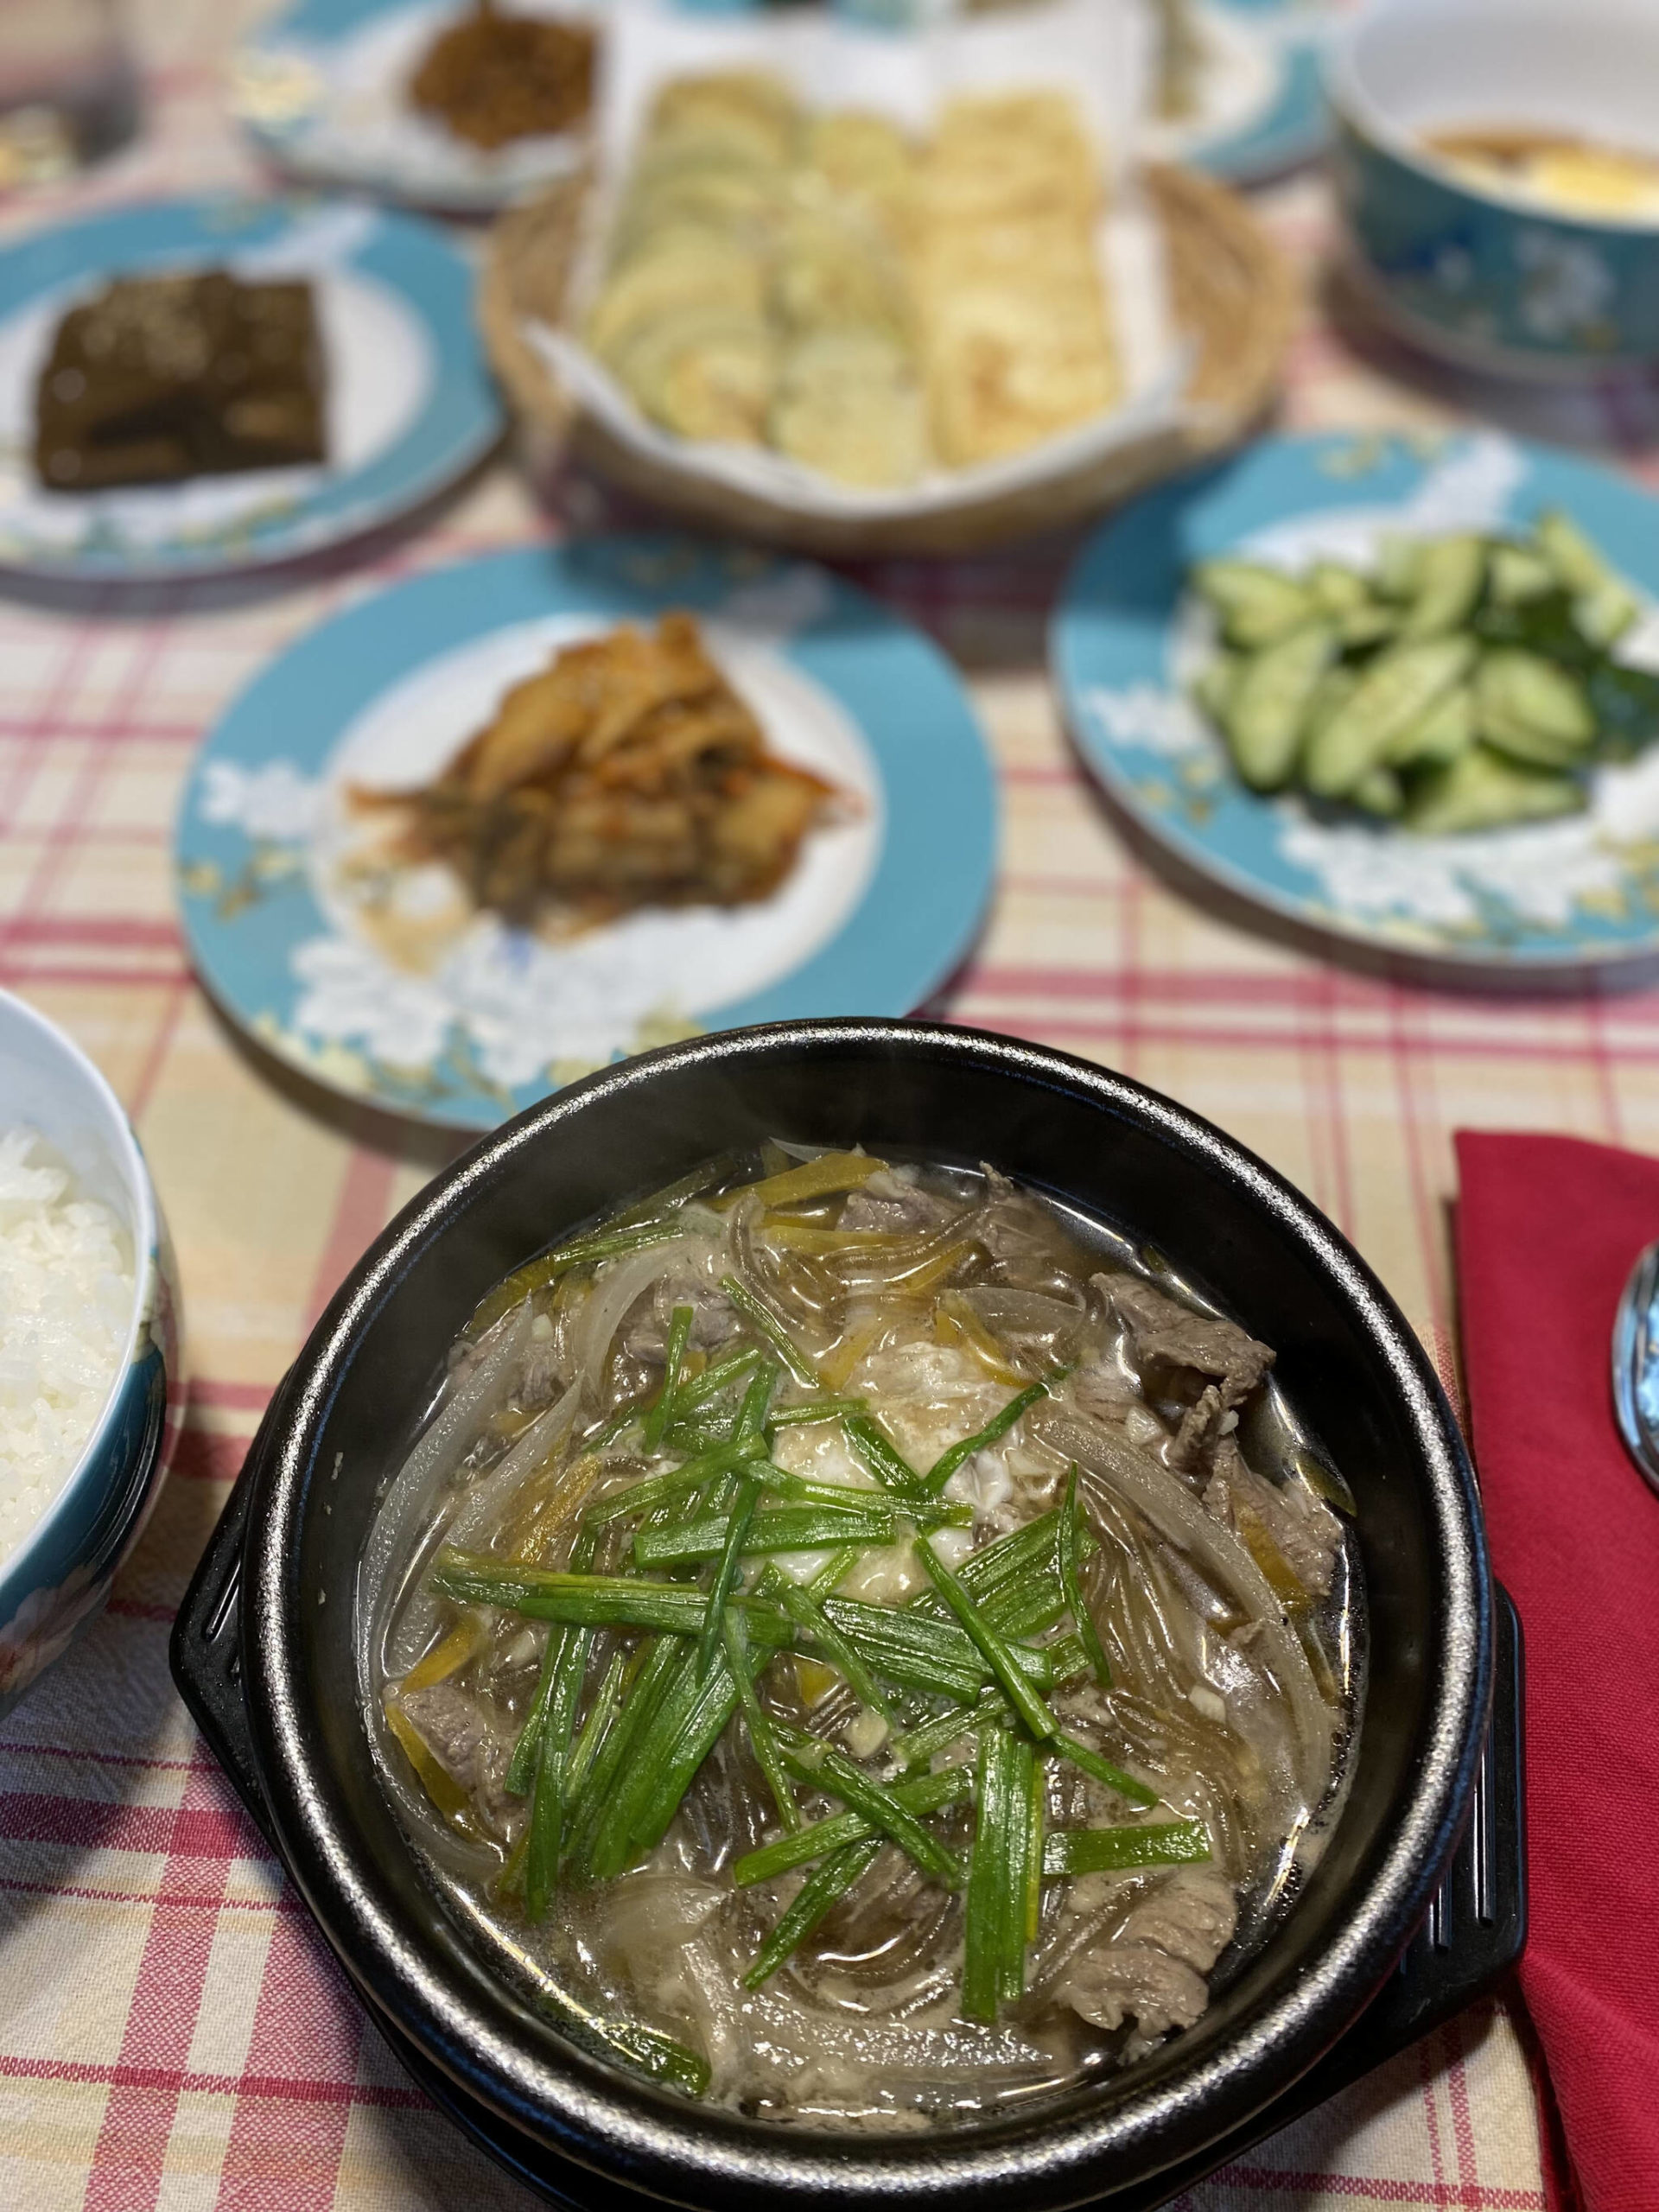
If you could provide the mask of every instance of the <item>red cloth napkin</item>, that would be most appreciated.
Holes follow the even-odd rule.
[[[1456,1229],[1471,1429],[1497,1573],[1518,1604],[1526,1641],[1527,1796],[1530,1836],[1531,1931],[1521,1980],[1542,2042],[1586,2212],[1659,2212],[1659,1503],[1625,1454],[1611,1411],[1609,1342],[1616,1304],[1640,1247],[1659,1236],[1659,1160],[1562,1137],[1459,1133],[1460,1192]]]

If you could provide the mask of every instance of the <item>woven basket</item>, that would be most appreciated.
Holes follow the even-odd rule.
[[[1187,390],[1193,417],[1041,484],[1000,491],[944,512],[838,518],[798,512],[785,503],[660,467],[575,407],[546,361],[523,334],[526,321],[557,323],[576,246],[585,183],[569,179],[499,218],[487,241],[479,297],[486,347],[511,401],[538,445],[568,452],[625,490],[710,528],[834,557],[961,554],[1082,518],[1243,438],[1272,400],[1297,309],[1297,283],[1289,265],[1236,194],[1179,167],[1157,165],[1143,172],[1150,205],[1163,231],[1174,318],[1195,353]]]

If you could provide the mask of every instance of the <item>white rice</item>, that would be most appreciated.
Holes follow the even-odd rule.
[[[132,1313],[135,1274],[128,1240],[115,1216],[103,1205],[75,1196],[73,1177],[35,1129],[20,1126],[0,1133],[0,1563],[14,1552],[61,1489],[101,1415],[121,1363]]]

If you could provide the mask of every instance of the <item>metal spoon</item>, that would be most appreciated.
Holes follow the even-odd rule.
[[[1637,1468],[1656,1492],[1659,1492],[1659,1242],[1643,1249],[1624,1290],[1616,1313],[1611,1344],[1611,1378],[1615,1414],[1624,1441]]]

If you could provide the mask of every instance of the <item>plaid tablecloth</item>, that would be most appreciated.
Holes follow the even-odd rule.
[[[193,1370],[184,1447],[150,1529],[104,1618],[0,1730],[0,2205],[16,2212],[294,2212],[521,2207],[528,2202],[426,2104],[367,2025],[172,1692],[164,1660],[170,1618],[270,1391],[350,1262],[453,1148],[449,1141],[327,1100],[257,1057],[216,1017],[189,976],[176,923],[168,854],[175,800],[191,748],[256,668],[334,608],[396,575],[545,531],[550,521],[500,462],[415,534],[321,563],[298,582],[159,591],[145,600],[12,588],[0,597],[0,978],[65,1025],[105,1067],[137,1123],[180,1251]],[[1659,1150],[1659,993],[1506,998],[1429,990],[1320,957],[1214,903],[1177,893],[1116,833],[1064,741],[1041,669],[1041,630],[1060,556],[1026,554],[941,569],[896,565],[865,579],[928,625],[966,665],[995,748],[1005,810],[1005,865],[988,931],[942,1011],[1105,1060],[1212,1116],[1310,1192],[1379,1268],[1455,1386],[1446,1227],[1454,1125],[1545,1127]],[[1484,2005],[1181,2201],[1194,2212],[1389,2206],[1541,2212],[1546,2202],[1522,2023],[1501,2003]],[[240,0],[147,0],[138,11],[151,108],[144,142],[88,185],[0,207],[0,234],[113,198],[257,179],[222,118],[221,70]],[[1446,406],[1372,352],[1361,358],[1312,307],[1295,352],[1286,416],[1294,424],[1445,420]],[[1611,388],[1565,428],[1590,442],[1631,442],[1649,429],[1652,392]],[[1265,202],[1279,233],[1311,270],[1325,230],[1320,188],[1304,180]]]

